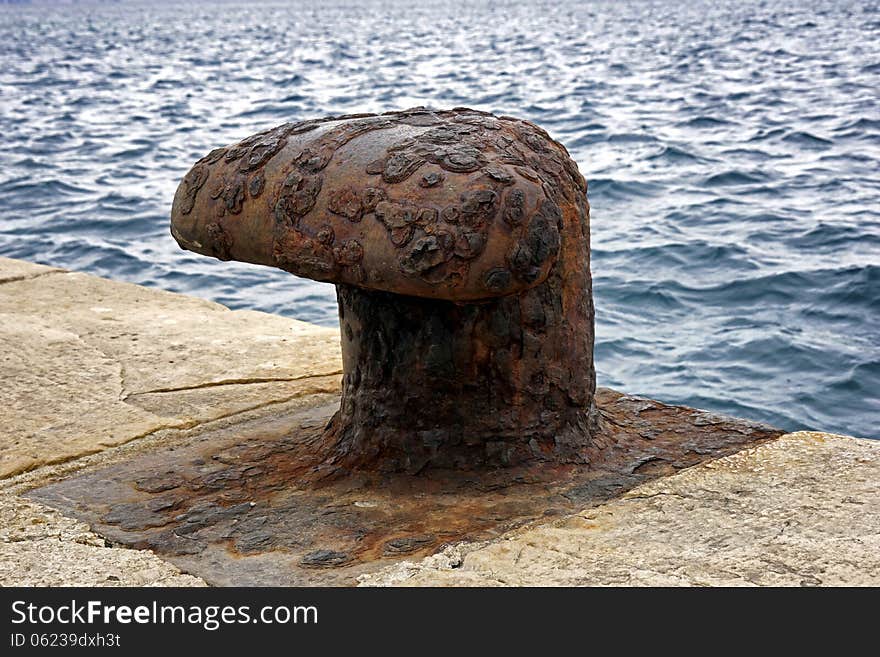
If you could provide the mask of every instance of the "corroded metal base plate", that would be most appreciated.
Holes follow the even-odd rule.
[[[88,471],[30,492],[29,496],[83,520],[109,540],[126,546],[151,549],[182,569],[217,585],[353,585],[359,575],[404,559],[418,559],[460,540],[483,540],[542,517],[575,512],[614,497],[642,481],[733,452],[784,433],[767,426],[599,389],[596,396],[602,431],[595,440],[588,467],[545,463],[486,471],[425,471],[417,475],[360,472],[317,483],[310,477],[324,427],[338,406],[334,404],[310,408],[290,415],[219,430],[118,463]]]

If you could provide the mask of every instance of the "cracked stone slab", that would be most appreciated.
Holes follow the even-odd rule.
[[[0,389],[0,477],[7,477],[47,463],[56,463],[99,451],[166,428],[183,428],[305,395],[338,391],[341,368],[338,331],[255,311],[232,311],[222,305],[190,297],[8,259],[0,261],[0,303],[0,364],[4,372],[4,384]]]
[[[6,492],[0,492],[0,586],[205,586],[204,580],[184,574],[149,551],[112,547],[102,538],[93,533],[86,524],[66,517],[50,508]]]
[[[159,428],[182,424],[177,418],[157,415],[128,404],[120,398],[120,365],[83,341],[73,332],[51,326],[37,318],[0,313],[0,362],[4,375],[4,385],[0,386],[0,413],[3,423],[3,439],[0,443],[0,473],[7,475],[26,470],[43,463],[49,463],[75,455],[84,455],[121,443]]]
[[[424,560],[399,563],[376,573],[361,575],[359,582],[366,586],[575,586],[590,585],[723,586],[880,585],[880,442],[813,432],[796,432],[767,443],[642,484],[597,507],[522,530],[482,544],[458,544]]]
[[[30,262],[2,257],[0,257],[0,284],[33,278],[57,272],[62,272],[63,270]]]

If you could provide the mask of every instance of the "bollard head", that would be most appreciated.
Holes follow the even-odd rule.
[[[380,115],[358,115],[286,124],[210,152],[195,164],[179,185],[172,208],[172,234],[182,248],[218,258],[274,266],[302,277],[406,295],[457,301],[489,299],[519,292],[543,283],[558,255],[568,189],[585,190],[585,182],[563,148],[538,127],[525,121],[464,109],[437,111],[420,108]],[[548,179],[562,190],[548,190]]]

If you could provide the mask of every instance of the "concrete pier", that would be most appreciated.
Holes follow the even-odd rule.
[[[94,514],[86,502],[46,505],[56,497],[40,491],[65,491],[69,481],[92,481],[95,472],[128,472],[136,463],[208,440],[265,425],[274,419],[329,406],[338,399],[341,365],[338,331],[254,311],[232,311],[217,303],[0,257],[0,585],[204,585],[199,553],[172,560],[138,548],[137,540],[121,541],[83,523]],[[379,559],[348,583],[384,585],[879,585],[880,571],[880,442],[802,431],[763,441],[689,467],[661,471],[609,497],[576,506],[578,497],[560,512],[508,529],[501,525],[479,540],[436,541],[431,553],[405,558],[414,539],[389,543],[403,556],[386,562]],[[335,565],[333,555],[311,554],[304,573],[323,573]]]

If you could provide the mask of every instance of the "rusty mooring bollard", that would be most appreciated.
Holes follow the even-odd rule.
[[[354,115],[286,124],[210,153],[196,163],[178,187],[172,210],[172,233],[182,248],[223,259],[270,265],[307,278],[335,283],[339,302],[344,372],[341,407],[325,430],[326,460],[338,467],[415,471],[425,468],[463,468],[517,464],[536,459],[583,462],[595,426],[594,319],[589,262],[589,211],[585,182],[564,147],[531,122],[460,108],[445,112],[418,108],[379,115]]]

